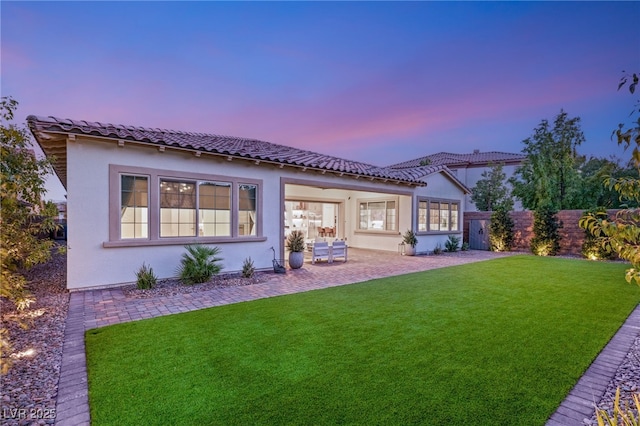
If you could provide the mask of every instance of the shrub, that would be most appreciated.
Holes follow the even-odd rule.
[[[489,240],[490,250],[498,252],[506,251],[510,251],[513,245],[514,237],[514,229],[515,225],[507,209],[505,208],[499,207],[492,213],[489,231]]]
[[[445,243],[445,251],[448,252],[455,252],[459,249],[460,238],[456,236],[452,235],[450,235]]]
[[[136,283],[138,289],[150,289],[154,287],[157,282],[157,278],[154,273],[152,267],[148,266],[143,261],[143,265],[140,268],[136,273],[137,280]]]
[[[249,258],[245,259],[243,264],[242,275],[245,278],[252,278],[255,272],[254,262],[252,260],[250,256]]]
[[[188,253],[183,253],[180,265],[177,272],[180,279],[183,283],[188,285],[206,282],[215,274],[219,273],[222,268],[217,262],[223,259],[216,257],[220,251],[219,247],[211,247],[200,245],[188,245],[184,247]]]
[[[415,232],[409,229],[403,234],[403,243],[412,247],[415,248],[418,242],[417,239]]]
[[[297,230],[293,230],[287,237],[286,248],[291,252],[303,252],[305,248],[304,232]]]
[[[610,245],[607,241],[597,237],[588,229],[585,229],[585,237],[582,245],[581,252],[586,259],[597,260],[612,259],[616,257],[615,252],[611,249]],[[582,217],[589,215],[597,220],[607,220],[608,216],[604,208],[598,208],[596,209],[588,210],[584,212]]]
[[[540,256],[555,256],[560,248],[560,237],[559,230],[563,225],[558,221],[555,210],[547,206],[538,208],[534,212],[534,217],[533,230],[534,236],[531,241],[530,248],[533,253]]]
[[[468,251],[470,247],[469,248],[469,243],[467,242],[463,242],[462,246],[461,247],[461,251]]]
[[[441,245],[439,242],[435,247],[433,251],[433,254],[436,255],[442,254],[443,250]]]

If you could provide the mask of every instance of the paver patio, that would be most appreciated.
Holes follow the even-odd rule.
[[[119,288],[72,292],[66,324],[56,414],[56,425],[90,425],[84,334],[86,330],[113,324],[241,302],[366,281],[373,279],[480,261],[511,255],[515,253],[496,253],[484,251],[471,251],[439,256],[401,256],[396,254],[371,250],[350,249],[348,262],[321,263],[311,264],[310,260],[306,261],[302,269],[289,271],[284,275],[270,273],[266,281],[255,285],[214,289],[201,292],[143,299],[127,298]],[[622,329],[622,337],[616,336],[593,364],[598,366],[596,380],[587,376],[589,387],[587,391],[577,386],[549,422],[548,426],[567,425],[582,425],[583,413],[599,399],[640,330],[640,308],[637,308]],[[614,351],[616,356],[612,357],[608,350]],[[615,340],[614,348],[609,348]]]

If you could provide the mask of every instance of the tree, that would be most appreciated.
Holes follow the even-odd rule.
[[[578,166],[581,161],[577,153],[577,147],[583,143],[585,138],[580,126],[580,117],[570,118],[566,112],[561,109],[552,126],[545,118],[535,130],[533,135],[523,141],[525,148],[521,151],[528,156],[522,166],[517,169],[515,175],[510,181],[513,187],[513,195],[521,199],[523,207],[534,210],[541,206],[548,206],[556,210],[577,208],[581,204],[580,195],[580,176],[578,172]]]
[[[640,286],[640,225],[640,207],[628,207],[619,211],[614,218],[609,218],[602,210],[588,213],[582,216],[579,222],[580,226],[598,238],[602,247],[607,251],[617,253],[620,258],[630,262],[631,266],[626,272],[625,279],[629,282],[634,281]],[[625,176],[619,177],[607,176],[604,181],[605,185],[617,192],[621,202],[630,205],[638,206],[640,202],[640,113],[640,101],[632,112],[632,116],[638,113],[638,118],[627,128],[621,123],[614,132],[618,145],[622,145],[626,149],[633,147],[631,159],[636,170],[635,177]],[[624,75],[621,79],[618,90],[626,85],[630,79],[629,88],[630,93],[634,94],[639,78],[637,72],[630,75]]]
[[[492,214],[491,218],[489,240],[491,251],[501,252],[506,251],[510,251],[513,245],[514,237],[514,229],[515,225],[513,220],[509,214],[509,210],[504,206],[499,206]]]
[[[555,256],[560,249],[560,238],[559,230],[562,226],[556,215],[557,211],[549,205],[545,206],[540,206],[534,211],[533,236],[530,245],[532,253],[541,256]]]
[[[494,211],[500,207],[504,207],[508,211],[513,209],[513,201],[509,189],[506,184],[506,176],[503,170],[504,164],[491,164],[491,170],[483,172],[480,179],[472,190],[471,198],[479,211]]]
[[[582,186],[580,198],[583,200],[583,204],[580,208],[590,209],[594,206],[600,206],[610,209],[617,209],[623,207],[617,192],[603,183],[607,177],[621,178],[626,177],[632,177],[638,174],[634,165],[630,162],[623,166],[620,161],[614,157],[610,159],[590,157],[580,168],[580,172],[582,177]],[[636,207],[637,203],[632,206]]]
[[[26,280],[20,272],[37,264],[46,262],[50,258],[53,241],[40,237],[56,229],[54,221],[57,211],[54,203],[43,203],[45,177],[52,170],[49,160],[37,160],[29,144],[30,139],[27,129],[10,123],[13,119],[18,102],[9,97],[3,97],[0,103],[0,205],[1,209],[0,226],[0,296],[13,302],[18,310],[22,310],[29,306],[34,300],[26,288]],[[8,367],[6,355],[10,346],[6,330],[1,330],[3,354],[1,367],[4,372]]]

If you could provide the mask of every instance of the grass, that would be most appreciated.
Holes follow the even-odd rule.
[[[640,300],[640,289],[624,281],[625,265],[528,256],[517,256],[244,303],[89,330],[86,335],[91,416],[93,425],[173,424],[177,425],[250,424],[353,424],[542,425]]]

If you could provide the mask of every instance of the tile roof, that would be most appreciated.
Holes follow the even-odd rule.
[[[517,153],[497,152],[499,151],[479,152],[480,151],[466,154],[459,154],[444,152],[434,154],[392,165],[387,167],[395,169],[403,169],[419,167],[424,161],[428,160],[430,165],[464,166],[477,165],[487,165],[490,163],[521,163],[527,156]]]
[[[55,155],[59,159],[53,167],[66,188],[66,145],[50,135],[55,134],[65,135],[70,134],[94,136],[104,138],[185,149],[214,154],[320,170],[401,182],[422,187],[426,183],[407,170],[399,170],[386,167],[380,167],[283,145],[253,139],[152,128],[56,118],[30,115],[27,119],[28,126],[47,155]]]
[[[467,193],[471,193],[471,190],[453,173],[449,167],[443,164],[437,165],[430,164],[428,165],[402,169],[406,173],[413,177],[415,179],[422,179],[430,175],[437,173],[443,173],[449,177],[452,181],[463,189]]]

